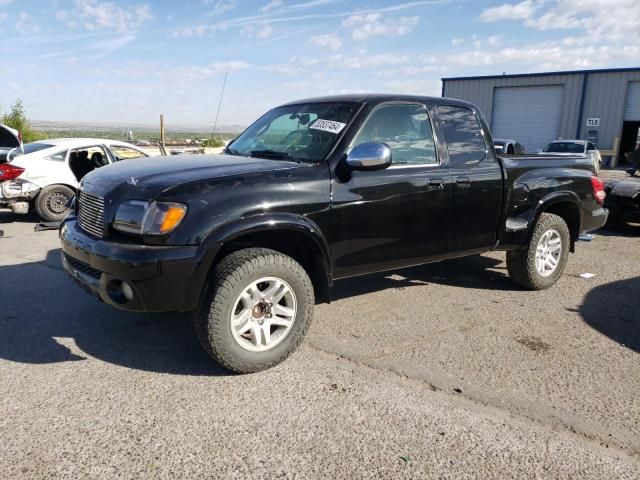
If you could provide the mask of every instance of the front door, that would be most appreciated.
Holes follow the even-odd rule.
[[[365,142],[383,142],[392,148],[392,165],[386,169],[375,171],[350,171],[335,176],[332,186],[332,225],[330,242],[335,278],[346,277],[365,273],[421,263],[446,253],[452,189],[446,169],[440,163],[429,114],[423,105],[411,103],[389,103],[380,105],[373,110],[349,148]]]

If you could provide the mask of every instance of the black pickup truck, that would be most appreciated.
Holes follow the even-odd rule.
[[[60,227],[64,268],[78,283],[115,308],[137,311],[194,311],[196,333],[207,352],[222,365],[236,372],[254,372],[280,363],[298,346],[310,326],[315,302],[329,302],[332,284],[338,279],[497,250],[506,250],[508,271],[514,281],[528,289],[545,289],[558,280],[580,233],[601,227],[606,221],[604,185],[594,176],[592,163],[583,157],[526,156],[502,159],[496,155],[486,122],[475,106],[455,99],[392,95],[349,95],[298,101],[275,108],[261,117],[217,156],[166,157],[124,161],[95,171],[84,177],[74,210]]]

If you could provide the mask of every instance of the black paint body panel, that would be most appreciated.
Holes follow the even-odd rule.
[[[139,310],[189,310],[195,307],[206,276],[221,247],[245,235],[276,230],[301,233],[321,261],[328,286],[336,279],[499,249],[516,249],[525,246],[539,214],[551,205],[563,202],[574,206],[579,213],[579,232],[600,227],[605,221],[593,212],[603,212],[593,197],[591,165],[583,158],[524,156],[504,159],[496,156],[486,123],[474,105],[454,99],[382,95],[364,95],[305,100],[295,103],[345,101],[361,103],[360,109],[342,132],[324,162],[310,164],[226,155],[165,157],[124,161],[95,171],[84,177],[82,189],[105,199],[106,238],[97,240],[79,229],[72,215],[62,227],[61,236],[64,253],[112,277],[134,281],[140,297],[140,304],[125,306],[111,302],[115,307]],[[426,106],[432,122],[439,163],[435,165],[394,166],[378,171],[350,171],[345,165],[346,151],[370,112],[381,103],[416,103]],[[169,235],[137,237],[120,234],[109,227],[119,203],[130,199],[180,202],[188,205],[188,213],[180,226]],[[481,125],[486,145],[486,155],[467,165],[452,165],[437,110],[438,105],[462,106],[474,111]],[[505,226],[508,218],[516,218],[527,224],[525,229],[510,232]],[[173,287],[177,288],[177,295],[170,296]],[[434,181],[443,187],[433,189]]]

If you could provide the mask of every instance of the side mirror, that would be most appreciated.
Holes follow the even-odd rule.
[[[390,166],[392,162],[391,148],[387,144],[378,142],[370,142],[360,144],[354,147],[348,155],[346,159],[346,164],[351,168],[355,170],[375,170],[384,169]]]

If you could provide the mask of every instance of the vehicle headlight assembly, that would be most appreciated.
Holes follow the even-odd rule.
[[[118,208],[112,225],[115,229],[125,233],[144,235],[163,235],[175,230],[187,213],[187,205],[181,203],[165,202],[151,202],[136,200],[130,200],[122,203]]]

